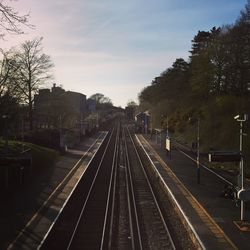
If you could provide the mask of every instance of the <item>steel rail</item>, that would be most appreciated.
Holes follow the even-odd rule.
[[[85,175],[88,170],[90,170],[90,166],[98,153],[99,153],[101,146],[105,146],[106,140],[110,140],[109,139],[108,137],[110,133],[106,133],[106,134],[103,141],[98,147],[98,148],[94,153],[94,154],[91,159],[91,160],[88,164],[85,170],[81,175],[74,187],[71,191],[63,205],[60,210],[50,227],[37,249],[43,249],[45,244],[47,244],[47,241],[54,228],[58,222],[65,209],[70,201],[70,200],[76,192],[77,189]]]
[[[172,249],[176,249],[176,248],[169,230],[163,215],[162,213],[159,205],[154,192],[150,181],[147,174],[143,163],[140,155],[135,144],[130,132],[127,126],[126,128],[127,130],[135,152],[140,163],[141,168],[143,172],[149,188],[151,192],[153,198],[159,214],[163,225],[166,232],[171,245]]]
[[[171,190],[164,180],[162,176],[155,165],[151,158],[147,152],[139,139],[137,135],[136,136],[137,141],[143,150],[148,159],[156,172],[161,181],[164,185],[169,194],[180,212],[188,225],[189,226],[198,242],[199,242],[201,249],[206,250],[206,248],[204,244],[200,238],[197,232],[193,226],[189,218],[184,211]],[[146,144],[147,142],[144,137],[143,139]]]
[[[42,210],[46,207],[49,202],[66,182],[70,181],[69,180],[87,155],[90,151],[96,144],[102,135],[101,133],[96,140],[95,140],[84,154],[77,162],[74,166],[66,176],[59,184],[50,195],[48,198],[42,205],[28,223],[25,227],[19,234],[13,242],[8,246],[8,250],[10,250],[18,240],[25,232],[26,228],[30,226],[33,221],[35,220],[37,216],[41,216],[41,214]],[[81,176],[75,186],[72,190],[55,218],[52,223],[47,232],[41,241],[37,248],[38,249],[40,249],[44,241],[45,241],[53,226],[56,222],[62,211],[75,189],[75,188],[81,179],[82,176]],[[86,170],[88,167],[92,159],[93,159],[101,145],[102,144],[100,144],[97,149],[94,153],[91,159],[82,175],[83,175]],[[104,141],[107,135],[107,133],[104,137]]]
[[[111,140],[114,131],[114,127],[111,132],[111,134],[101,159],[96,172],[89,190],[85,201],[82,208],[79,216],[78,217],[77,222],[71,235],[71,237],[67,247],[67,250],[69,250],[76,234],[80,221],[82,218],[83,212],[85,211],[86,205],[90,196],[91,192],[93,188],[97,177],[102,164],[106,153],[110,144]]]
[[[133,227],[133,218],[132,214],[134,211],[135,222],[139,245],[140,249],[143,249],[142,244],[139,222],[138,215],[135,198],[135,194],[133,185],[132,180],[132,175],[130,169],[130,163],[129,159],[128,150],[124,128],[123,129],[124,146],[125,150],[125,172],[126,180],[127,198],[128,206],[129,218],[130,232],[132,248],[133,250],[136,249],[135,242],[135,233]]]
[[[113,226],[114,217],[115,203],[116,188],[117,176],[117,169],[119,153],[119,138],[120,128],[118,124],[118,127],[116,137],[113,161],[112,162],[111,179],[110,179],[108,195],[106,208],[105,215],[103,230],[101,244],[100,249],[105,249],[105,242],[108,242],[108,249],[111,249],[112,242]],[[105,238],[106,232],[109,228],[108,234],[108,238],[106,241]],[[109,214],[109,210],[110,212],[110,220],[108,220]]]

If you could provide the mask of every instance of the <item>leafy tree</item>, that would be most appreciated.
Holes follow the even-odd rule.
[[[97,94],[92,94],[94,95],[90,96],[90,100],[91,99],[95,100],[97,104],[97,108],[112,107],[113,105],[113,104],[110,98],[105,96],[104,95],[100,93],[95,93]]]
[[[228,32],[228,28],[229,27],[225,26],[222,28],[216,28],[214,27],[211,31],[211,42],[209,50],[210,52],[210,60],[213,73],[212,79],[209,85],[209,93],[215,95],[223,95],[227,93],[228,93],[229,89],[228,87],[228,83],[226,79],[226,73],[225,69],[228,64],[228,60],[227,45],[224,40],[225,34],[229,33]]]
[[[192,41],[192,50],[190,51],[191,53],[191,59],[196,56],[199,56],[201,52],[206,50],[209,46],[210,42],[211,33],[207,31],[198,31],[197,35],[195,35],[194,39]]]
[[[242,10],[240,16],[233,27],[231,28],[230,32],[230,36],[231,40],[230,47],[231,47],[230,54],[231,69],[233,69],[233,73],[232,77],[234,82],[234,90],[237,95],[242,96],[247,95],[248,91],[247,90],[248,83],[250,82],[250,28],[250,1],[248,0],[244,10]]]
[[[181,99],[183,95],[183,92],[187,93],[189,90],[189,86],[188,82],[189,78],[189,63],[188,63],[183,59],[178,57],[172,65],[172,67],[168,69],[165,73],[162,74],[164,78],[164,81],[161,81],[160,85],[163,85],[165,90],[165,96],[167,93],[167,97],[170,99],[176,98]]]
[[[138,97],[140,104],[143,103],[147,102],[153,104],[155,103],[155,96],[154,94],[156,87],[152,85],[146,87],[139,93]]]
[[[197,129],[196,126],[191,126],[187,124],[188,117],[200,117],[202,123],[200,135],[203,142],[201,145],[202,150],[207,150],[211,147],[224,149],[228,148],[230,150],[238,146],[238,139],[237,134],[238,130],[237,123],[233,120],[233,116],[238,113],[249,113],[249,103],[250,91],[248,91],[250,80],[250,0],[248,0],[246,5],[236,22],[232,25],[226,25],[218,28],[214,27],[209,31],[200,31],[193,37],[191,50],[190,61],[186,62],[182,59],[176,59],[172,66],[153,79],[151,84],[145,87],[139,94],[139,105],[138,110],[142,111],[149,110],[153,118],[152,120],[153,126],[159,126],[166,127],[166,120],[163,115],[168,116],[167,122],[170,130],[177,136],[186,141],[192,141],[196,134]],[[245,162],[249,162],[250,156],[245,149],[247,161]],[[250,144],[246,141],[245,145],[249,148]],[[243,128],[248,132],[248,127]],[[248,171],[250,174],[250,166]]]
[[[129,100],[127,104],[127,107],[135,107],[136,108],[138,106],[136,102],[132,100]]]
[[[213,91],[214,87],[214,78],[215,66],[212,62],[213,55],[212,54],[211,45],[213,41],[213,34],[216,30],[215,26],[211,31],[199,31],[192,41],[192,47],[190,59],[191,59],[191,77],[190,81],[192,88],[193,92],[197,97],[204,98],[208,98],[209,94]]]
[[[247,4],[246,4],[244,9],[241,12],[240,16],[237,21],[237,23],[242,23],[240,22],[247,23],[249,24],[250,20],[250,0],[247,0]]]
[[[181,99],[183,95],[182,92],[187,92],[189,88],[188,86],[189,70],[189,65],[183,58],[178,58],[173,64],[171,68],[169,68],[163,72],[160,76],[155,78],[150,85],[143,89],[139,95],[139,102],[148,102],[155,105],[161,101],[165,99],[174,99],[176,98]]]

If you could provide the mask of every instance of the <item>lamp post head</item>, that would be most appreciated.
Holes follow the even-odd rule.
[[[189,117],[188,120],[190,122],[194,122],[195,121],[199,122],[200,121],[200,117]]]
[[[240,115],[237,115],[235,116],[234,117],[235,120],[239,119]]]
[[[247,90],[250,91],[250,82],[248,82],[247,85]]]
[[[248,114],[242,114],[244,115],[237,114],[239,115],[234,116],[234,119],[238,121],[244,122],[248,120]]]
[[[3,119],[7,119],[10,118],[10,115],[6,114],[3,114],[2,117]]]

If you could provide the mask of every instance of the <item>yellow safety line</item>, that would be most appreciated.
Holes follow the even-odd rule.
[[[224,241],[225,242],[227,241],[234,249],[238,249],[236,246],[220,227],[214,220],[206,210],[191,193],[179,179],[171,169],[165,162],[158,154],[155,150],[143,136],[140,136],[146,144],[147,144],[154,154],[156,158],[160,163],[164,167],[173,178],[175,182],[178,186],[180,190],[187,199],[191,205],[195,210],[201,219],[210,229],[215,235],[216,238],[220,238],[222,242],[221,236],[225,238]],[[208,220],[207,221],[206,215],[210,219]],[[205,215],[201,213],[205,213],[206,216],[204,216]]]

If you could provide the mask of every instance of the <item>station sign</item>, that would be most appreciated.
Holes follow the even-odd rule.
[[[169,151],[171,150],[171,143],[170,138],[166,138],[166,150]]]
[[[209,163],[210,162],[239,162],[241,159],[241,154],[238,152],[219,151],[213,151],[208,154]]]

